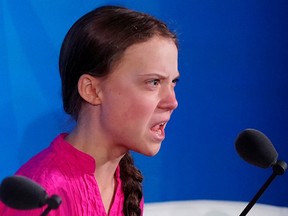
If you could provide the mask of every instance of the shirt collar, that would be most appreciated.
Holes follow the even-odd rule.
[[[66,141],[65,142],[65,137],[69,134],[65,133],[61,133],[63,134],[58,135],[51,144],[51,146],[57,154],[58,154],[72,166],[72,169],[76,169],[74,170],[77,171],[83,172],[89,174],[94,174],[96,166],[96,165],[95,161],[93,157],[77,149],[70,144]]]

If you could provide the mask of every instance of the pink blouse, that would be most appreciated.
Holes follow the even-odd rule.
[[[78,150],[64,140],[64,137],[68,134],[60,134],[51,144],[48,148],[44,150],[32,158],[23,166],[15,174],[27,176],[37,182],[45,189],[49,196],[56,194],[62,198],[62,203],[57,210],[50,210],[49,216],[120,216],[124,215],[122,211],[123,209],[124,195],[122,189],[122,185],[120,177],[120,169],[118,165],[115,175],[117,186],[113,202],[108,215],[105,210],[94,174],[95,168],[96,168],[95,161],[91,156]],[[43,212],[45,208],[32,210],[15,210],[5,206],[0,201],[0,215],[15,216],[29,216],[33,215],[38,216]],[[140,205],[143,213],[143,199]]]

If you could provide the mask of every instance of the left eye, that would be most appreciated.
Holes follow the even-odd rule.
[[[179,78],[175,79],[171,82],[174,83],[176,86],[176,82],[177,84],[179,82]]]

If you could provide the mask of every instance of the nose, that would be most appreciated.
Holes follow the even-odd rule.
[[[171,88],[171,86],[168,88],[163,89],[163,90],[160,97],[160,101],[158,105],[159,108],[164,109],[170,111],[171,111],[175,110],[178,106],[178,102],[176,98],[176,94],[173,85]]]

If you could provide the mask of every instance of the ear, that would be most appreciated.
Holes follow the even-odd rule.
[[[100,88],[100,83],[101,79],[94,77],[88,74],[84,74],[79,78],[78,83],[78,91],[80,95],[84,100],[92,105],[97,105],[101,104],[101,100],[99,96]]]

